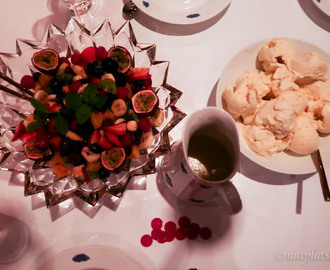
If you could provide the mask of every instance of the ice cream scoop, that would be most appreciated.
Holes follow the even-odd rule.
[[[310,154],[314,152],[319,148],[320,142],[320,138],[317,131],[316,131],[311,114],[307,113],[303,113],[297,117],[297,126],[293,134],[291,142],[288,149],[298,154],[302,155],[306,155]]]
[[[322,133],[330,133],[330,102],[327,102],[323,107],[321,112],[320,119],[316,121],[317,125],[317,130]]]
[[[288,136],[284,139],[277,139],[273,132],[267,129],[263,126],[250,125],[242,126],[242,131],[244,139],[250,149],[259,155],[268,158],[272,155],[278,152],[282,151],[287,148],[291,140],[291,136]]]
[[[316,100],[321,98],[322,99],[326,101],[330,101],[330,79],[325,80],[327,81],[316,81],[310,84],[304,86],[303,89],[309,97],[311,99]]]
[[[275,135],[277,139],[281,139],[293,133],[296,125],[296,116],[295,111],[292,105],[288,102],[284,100],[274,99],[267,102],[261,107],[256,115],[255,120],[256,125],[263,125]]]
[[[320,80],[325,81],[327,78],[327,66],[325,61],[323,57],[317,52],[308,52],[301,55],[297,55],[290,59],[288,63],[288,67],[297,77],[296,82],[299,84],[306,84],[311,83],[314,81]]]
[[[258,59],[261,63],[265,71],[269,71],[273,72],[279,67],[286,65],[288,61],[296,55],[296,48],[294,44],[289,40],[285,38],[275,38],[266,43],[261,49],[258,54]]]
[[[295,91],[290,90],[288,91],[284,91],[276,98],[279,100],[289,102],[294,111],[296,115],[300,115],[306,108],[308,103],[308,99],[304,91],[298,90],[293,90]]]

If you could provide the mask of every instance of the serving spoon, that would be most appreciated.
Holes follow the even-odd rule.
[[[315,156],[316,156],[317,168],[319,174],[321,186],[323,194],[324,200],[326,201],[330,201],[330,194],[329,187],[327,181],[323,164],[319,150],[318,150],[314,152]]]

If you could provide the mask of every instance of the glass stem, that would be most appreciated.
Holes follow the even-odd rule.
[[[70,2],[70,4],[73,10],[75,15],[78,19],[80,24],[83,26],[85,26],[78,12],[76,7],[75,0],[69,0]]]

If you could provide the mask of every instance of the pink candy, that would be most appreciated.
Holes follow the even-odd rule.
[[[151,246],[153,241],[157,241],[159,243],[171,242],[175,239],[179,240],[183,240],[187,238],[191,240],[197,239],[199,237],[204,240],[209,240],[212,236],[212,232],[209,227],[205,227],[201,228],[199,224],[195,223],[191,223],[190,219],[185,216],[181,216],[178,221],[178,226],[174,221],[170,221],[166,222],[164,226],[164,230],[162,230],[163,225],[163,221],[159,218],[154,218],[151,222],[151,226],[152,230],[150,234],[146,234],[142,236],[140,241],[143,247],[147,247]]]

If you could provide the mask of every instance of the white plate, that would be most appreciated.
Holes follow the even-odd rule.
[[[247,157],[256,163],[268,169],[279,172],[291,174],[304,174],[316,172],[316,168],[312,159],[311,155],[301,156],[296,155],[291,152],[282,152],[274,154],[271,158],[265,158],[258,155],[249,148],[245,142],[241,133],[240,135],[240,144],[241,152]],[[266,40],[249,45],[242,50],[231,59],[224,69],[218,82],[216,98],[217,106],[223,108],[222,92],[226,87],[234,85],[237,78],[245,72],[245,71],[257,68],[257,55],[260,49],[267,41]],[[317,51],[324,57],[328,67],[330,71],[330,57],[328,54],[317,47],[309,43],[293,39],[289,39],[296,45],[298,54],[310,51]],[[321,137],[321,146],[319,150],[330,149],[330,136]],[[325,160],[330,161],[330,151],[322,151],[322,158],[324,163]],[[242,123],[237,122],[239,130],[240,130]]]
[[[330,17],[330,0],[313,0],[313,1],[318,8],[322,11],[328,16]]]
[[[109,234],[96,234],[84,234],[71,237],[58,242],[53,245],[39,256],[35,261],[40,262],[36,268],[32,268],[30,269],[45,270],[63,269],[78,270],[155,270],[156,268],[152,262],[141,250],[117,236]]]
[[[201,22],[209,19],[217,15],[229,5],[231,1],[229,0],[134,0],[134,2],[139,9],[150,16],[156,19],[167,23],[176,24],[192,24]]]

